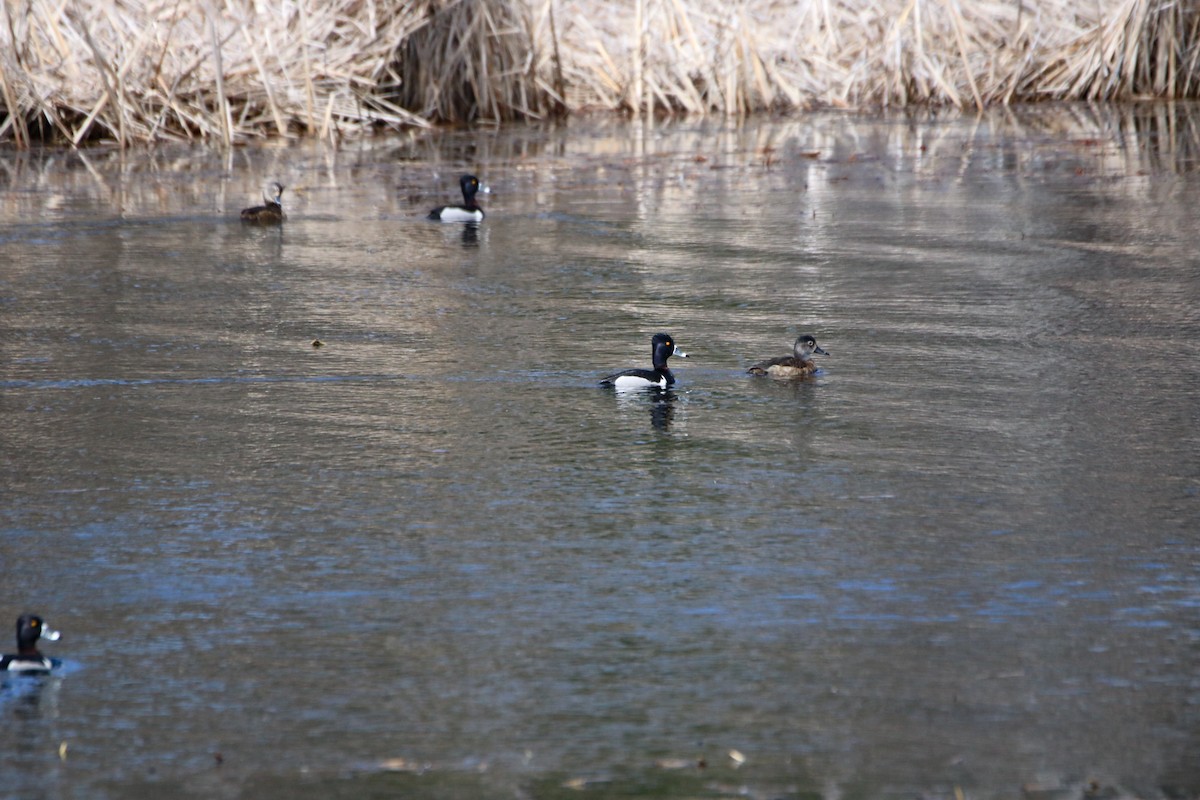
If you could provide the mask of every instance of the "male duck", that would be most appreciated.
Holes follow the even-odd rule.
[[[818,346],[815,337],[810,334],[802,334],[796,341],[794,345],[794,355],[775,358],[757,363],[748,369],[748,374],[761,375],[767,375],[778,378],[797,378],[812,375],[816,370],[816,364],[810,359],[813,354],[829,355],[827,351]]]
[[[484,212],[477,204],[475,198],[477,193],[490,194],[490,189],[481,183],[475,175],[463,175],[460,179],[460,185],[464,200],[462,206],[450,205],[434,208],[428,215],[429,219],[447,222],[481,222],[484,218]]]
[[[17,620],[16,626],[18,649],[17,653],[0,655],[0,671],[18,672],[28,674],[45,673],[61,665],[61,661],[44,656],[37,650],[37,642],[40,637],[52,642],[60,638],[60,633],[47,627],[42,619],[36,615],[22,614]]]
[[[286,219],[281,203],[281,196],[285,187],[280,182],[273,182],[270,186],[269,191],[264,191],[264,205],[247,208],[241,211],[241,217],[243,221],[261,224],[280,224]]]
[[[606,386],[611,386],[619,390],[655,388],[665,389],[675,384],[675,377],[667,366],[667,359],[674,354],[687,359],[687,354],[679,349],[670,335],[663,333],[652,336],[652,359],[653,369],[629,369],[604,377],[600,383]]]

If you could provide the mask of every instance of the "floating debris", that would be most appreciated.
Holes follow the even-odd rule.
[[[608,785],[612,783],[612,779],[605,777],[594,777],[590,778],[580,777],[576,777],[567,780],[560,784],[562,788],[580,791],[602,785]]]
[[[702,769],[707,768],[707,761],[703,758],[694,759],[676,758],[667,758],[654,761],[655,766],[661,769],[676,770],[693,768]]]

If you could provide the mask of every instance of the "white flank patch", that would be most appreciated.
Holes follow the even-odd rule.
[[[621,390],[629,390],[644,389],[654,387],[665,388],[667,379],[663,378],[658,382],[653,382],[638,376],[620,376],[613,382],[614,388]]]
[[[447,222],[478,222],[483,220],[483,212],[479,210],[469,211],[451,207],[447,207],[442,212],[440,216],[440,221]]]

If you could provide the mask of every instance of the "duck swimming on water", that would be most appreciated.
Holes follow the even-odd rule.
[[[818,345],[815,338],[812,334],[803,334],[795,340],[792,356],[785,356],[759,362],[747,370],[748,374],[761,375],[768,375],[772,377],[788,379],[810,376],[818,369],[811,358],[812,354],[830,355]]]
[[[451,205],[443,206],[433,209],[428,215],[428,219],[446,222],[481,222],[484,218],[484,213],[475,200],[476,193],[489,194],[490,188],[482,184],[476,176],[468,174],[460,177],[460,186],[463,196],[463,205]]]
[[[667,365],[667,361],[673,354],[687,359],[687,354],[679,349],[670,335],[663,333],[652,336],[652,369],[629,369],[604,377],[600,383],[620,390],[635,389],[667,389],[675,383],[675,378]]]
[[[241,211],[241,219],[246,222],[262,224],[279,224],[287,218],[282,208],[281,197],[284,187],[280,182],[273,182],[263,196],[265,201],[264,205],[247,208]]]
[[[31,614],[23,614],[17,619],[16,628],[18,653],[0,655],[0,671],[4,671],[28,674],[46,673],[62,665],[61,661],[42,655],[37,648],[38,639],[54,641],[60,638],[59,632],[47,627],[41,617]]]

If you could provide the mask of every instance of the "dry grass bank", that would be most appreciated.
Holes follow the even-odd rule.
[[[729,114],[822,107],[869,108],[922,103],[979,106],[1043,99],[1119,100],[1140,97],[1200,97],[1200,3],[1173,0],[791,0],[423,0],[402,3],[346,0],[5,0],[0,28],[0,140],[23,146],[42,138],[74,143],[102,137],[126,144],[174,139],[205,139],[229,143],[249,137],[306,135],[334,138],[380,127],[424,126],[439,122],[500,121],[596,108],[641,113],[681,112]]]

